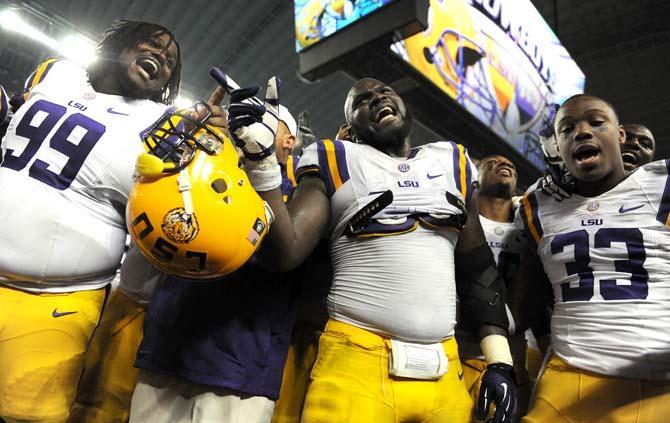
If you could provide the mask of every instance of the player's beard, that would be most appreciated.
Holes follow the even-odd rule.
[[[358,142],[380,147],[389,146],[398,146],[403,144],[410,133],[412,121],[412,117],[407,109],[403,118],[403,125],[390,128],[384,128],[380,131],[375,131],[368,127],[357,129],[352,125],[352,129]]]
[[[485,186],[480,186],[480,195],[496,198],[509,199],[513,197],[514,193],[510,184],[503,182],[499,182],[494,184]]]
[[[126,97],[141,99],[151,99],[160,98],[162,89],[158,88],[142,86],[132,79],[130,75],[130,66],[134,66],[134,61],[130,64],[122,63],[117,63],[115,67],[117,74],[119,77],[119,88],[123,96]]]

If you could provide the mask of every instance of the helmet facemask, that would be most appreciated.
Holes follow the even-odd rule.
[[[188,166],[199,148],[208,154],[216,154],[223,145],[223,140],[220,134],[211,129],[207,123],[212,114],[212,110],[208,104],[199,101],[196,105],[196,111],[200,105],[208,111],[202,119],[195,119],[185,109],[167,113],[157,121],[142,135],[142,139],[149,153],[165,163],[161,172],[170,173],[178,172]],[[141,176],[151,176],[142,174],[142,170],[138,167]]]

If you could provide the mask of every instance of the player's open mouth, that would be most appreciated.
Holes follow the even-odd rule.
[[[512,177],[513,176],[513,172],[507,167],[503,167],[499,169],[498,168],[497,173],[500,175],[508,177]]]
[[[597,159],[601,151],[597,147],[590,145],[580,145],[575,151],[573,155],[574,158],[577,163],[578,164],[583,166],[593,164]]]
[[[377,111],[376,115],[374,119],[377,123],[384,123],[388,121],[393,119],[396,115],[396,112],[394,108],[390,106],[385,106],[378,111]]]
[[[151,80],[157,78],[161,65],[158,60],[152,57],[148,56],[144,56],[137,59],[136,62],[137,66],[140,68],[140,72],[144,73],[145,79]]]
[[[630,152],[623,152],[622,155],[623,161],[625,165],[635,166],[638,162],[638,158],[634,153]]]

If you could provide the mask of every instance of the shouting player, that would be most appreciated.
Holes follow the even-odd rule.
[[[50,59],[40,65],[27,82],[26,102],[14,114],[2,143],[3,162],[0,168],[1,209],[3,217],[0,229],[0,417],[8,421],[38,421],[61,422],[67,418],[77,387],[90,337],[99,320],[108,285],[115,276],[124,248],[126,233],[124,215],[126,197],[133,183],[133,170],[137,156],[143,150],[139,134],[159,117],[177,96],[181,65],[179,48],[172,33],[162,26],[144,22],[123,21],[106,32],[97,49],[99,59],[86,69],[65,60]]]
[[[558,111],[554,125],[558,149],[565,166],[575,180],[574,195],[561,201],[534,191],[522,200],[521,214],[529,240],[537,254],[524,261],[519,283],[526,282],[528,294],[539,287],[546,271],[555,298],[551,326],[553,354],[539,380],[533,404],[523,422],[642,422],[649,423],[664,422],[670,414],[670,351],[668,345],[670,321],[670,291],[667,286],[670,269],[668,262],[670,198],[669,161],[653,162],[627,175],[620,150],[626,136],[614,109],[607,101],[587,95],[578,95],[567,100]],[[524,305],[537,301],[531,294]]]
[[[299,164],[297,190],[287,208],[281,200],[279,168],[267,152],[273,137],[248,107],[229,107],[229,128],[244,145],[247,167],[252,183],[275,211],[276,221],[260,252],[262,260],[277,269],[290,269],[300,263],[312,250],[322,236],[328,236],[334,275],[328,301],[330,319],[321,338],[302,416],[304,422],[400,422],[404,421],[469,422],[473,405],[464,386],[456,342],[453,337],[456,318],[456,272],[463,282],[462,301],[472,327],[480,334],[488,366],[483,378],[478,414],[485,415],[489,404],[496,403],[495,422],[509,421],[515,410],[515,393],[511,357],[505,336],[508,323],[504,303],[504,286],[483,236],[471,183],[478,176],[463,147],[452,142],[439,142],[412,149],[408,137],[412,120],[403,101],[390,86],[371,78],[356,81],[345,102],[345,114],[355,141],[320,141],[306,150]],[[469,222],[464,228],[465,203],[470,204]]]
[[[521,253],[526,247],[521,229],[513,223],[514,209],[512,200],[517,185],[517,173],[514,164],[504,156],[490,156],[482,159],[478,164],[480,187],[478,193],[480,220],[488,245],[492,252],[501,275],[508,285],[513,274],[517,271]],[[459,347],[459,354],[463,363],[465,385],[475,402],[479,394],[479,383],[486,366],[479,344],[469,332],[459,329],[456,334]],[[519,383],[519,413],[525,412],[530,392],[524,364],[524,355],[525,341],[522,333],[510,337],[510,346],[514,360],[516,376]]]
[[[623,127],[627,138],[621,147],[624,166],[625,170],[629,172],[652,161],[654,157],[656,146],[654,137],[652,133],[646,126],[639,124],[624,124]]]

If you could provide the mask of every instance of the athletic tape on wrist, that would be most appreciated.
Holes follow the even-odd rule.
[[[483,338],[480,342],[480,346],[484,355],[487,365],[493,363],[504,363],[512,366],[513,362],[507,338],[504,336],[495,334],[491,334]]]
[[[281,186],[282,179],[281,170],[275,155],[272,155],[260,161],[245,160],[246,172],[254,189],[259,192],[264,192],[272,190]]]

